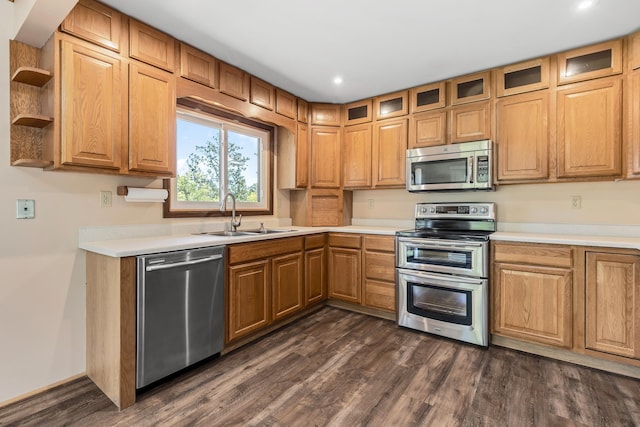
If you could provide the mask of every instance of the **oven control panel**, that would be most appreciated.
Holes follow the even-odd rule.
[[[415,218],[454,218],[477,219],[495,219],[495,203],[482,203],[470,202],[468,203],[420,203],[416,205]]]

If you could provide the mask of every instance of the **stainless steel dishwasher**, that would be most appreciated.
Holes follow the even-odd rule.
[[[221,351],[223,343],[224,324],[224,245],[208,248],[162,253],[137,257],[137,365],[136,388],[141,388]]]

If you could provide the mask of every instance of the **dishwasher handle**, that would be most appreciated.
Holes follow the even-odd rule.
[[[217,260],[222,259],[222,255],[215,255],[209,257],[197,259],[195,260],[185,261],[173,263],[152,265],[146,267],[146,271],[149,272],[153,271],[162,270],[186,266],[194,265],[198,264]]]

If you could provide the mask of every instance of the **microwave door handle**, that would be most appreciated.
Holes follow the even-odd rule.
[[[473,183],[475,182],[474,175],[474,164],[476,160],[476,156],[471,156],[470,158],[469,156],[468,167],[468,171],[469,183]]]

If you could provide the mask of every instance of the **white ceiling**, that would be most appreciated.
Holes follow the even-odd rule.
[[[107,4],[271,83],[309,101],[344,103],[536,57],[625,35],[640,28],[640,0],[595,0],[592,7],[584,11],[578,10],[579,0],[396,0],[390,1],[362,0],[237,0],[215,1],[193,0],[102,0]],[[336,86],[332,81],[338,74],[344,79],[342,85]]]

